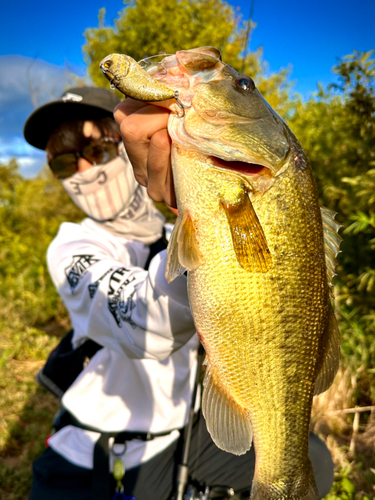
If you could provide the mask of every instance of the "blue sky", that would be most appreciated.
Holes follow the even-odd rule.
[[[43,166],[45,154],[27,145],[22,137],[23,123],[34,107],[30,95],[29,84],[32,88],[32,94],[38,105],[60,95],[66,83],[73,83],[71,72],[84,77],[86,68],[82,53],[83,35],[85,28],[97,26],[97,16],[100,8],[105,7],[107,11],[106,21],[109,26],[124,7],[122,1],[106,0],[91,0],[87,2],[69,0],[52,2],[44,0],[33,2],[21,0],[17,2],[2,2],[0,22],[0,163],[15,155],[19,160],[23,175],[32,176]],[[331,70],[337,59],[355,50],[364,51],[375,49],[375,2],[371,0],[360,0],[355,3],[344,0],[317,0],[313,2],[301,0],[254,0],[253,20],[257,23],[250,44],[252,51],[261,45],[272,72],[284,67],[291,67],[291,79],[295,84],[295,90],[307,98],[317,87],[317,81],[326,84],[335,80]],[[243,0],[229,0],[234,7],[239,7],[244,19],[248,18],[251,2]]]

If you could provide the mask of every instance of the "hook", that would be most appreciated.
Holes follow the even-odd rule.
[[[112,72],[108,72],[113,76],[112,79],[110,81],[110,86],[111,90],[114,90],[118,88],[118,86],[120,83],[118,76],[113,74]]]
[[[185,115],[185,109],[187,108],[191,108],[192,106],[193,105],[188,106],[182,103],[179,98],[179,92],[180,91],[176,90],[175,91],[174,99],[175,99],[177,104],[180,108],[182,110],[182,114],[180,115],[176,115],[180,118],[183,118]]]
[[[185,108],[183,104],[179,99],[179,92],[180,91],[176,90],[174,92],[174,99],[175,99],[177,104],[182,111],[182,115],[178,115],[179,118],[183,118],[185,115]]]

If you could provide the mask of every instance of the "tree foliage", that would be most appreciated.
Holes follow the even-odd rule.
[[[318,186],[322,205],[330,208],[338,212],[337,219],[343,226],[341,233],[344,239],[339,257],[338,275],[335,288],[337,309],[340,319],[341,330],[343,337],[343,354],[346,364],[355,369],[361,367],[371,371],[375,363],[375,149],[375,61],[372,57],[373,51],[362,53],[356,51],[339,61],[333,71],[338,75],[339,83],[330,85],[325,91],[321,86],[318,93],[306,103],[300,102],[296,105],[295,112],[290,124],[309,156]],[[373,392],[371,399],[375,399],[375,387],[367,388]]]
[[[61,302],[50,279],[46,266],[45,253],[50,242],[57,232],[61,221],[76,221],[82,218],[82,214],[70,200],[59,182],[54,179],[47,171],[35,179],[24,179],[19,173],[16,160],[12,160],[7,164],[0,164],[0,300],[1,304],[0,323],[14,322],[17,316],[17,322],[29,326],[45,323],[66,314]]]
[[[89,75],[95,84],[101,86],[108,86],[108,82],[99,69],[99,62],[110,53],[120,53],[129,55],[137,60],[163,52],[171,54],[179,50],[209,45],[217,47],[222,53],[223,61],[234,67],[237,71],[254,77],[258,87],[273,107],[285,115],[290,109],[286,84],[287,70],[264,77],[268,67],[262,60],[262,49],[248,53],[244,64],[243,57],[246,35],[245,25],[241,20],[239,13],[223,0],[136,0],[126,4],[125,8],[114,22],[114,26],[105,26],[105,9],[99,10],[99,27],[85,30],[86,43],[83,48],[88,68]]]

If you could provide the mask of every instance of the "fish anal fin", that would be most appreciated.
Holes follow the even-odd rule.
[[[320,368],[316,379],[315,386],[314,395],[320,394],[326,391],[332,384],[339,367],[340,357],[340,352],[341,340],[336,318],[331,303],[329,303],[329,307],[326,325],[324,333],[321,357],[320,360]]]
[[[212,373],[209,361],[208,364],[203,384],[202,410],[206,421],[207,428],[215,444],[221,449],[227,452],[237,455],[241,455],[245,453],[250,449],[252,442],[252,427],[250,421],[243,410],[221,390]]]
[[[181,219],[179,216],[177,219],[170,238],[167,249],[167,259],[165,275],[168,283],[172,282],[174,279],[182,275],[186,270],[179,262],[178,253],[178,234],[180,230],[181,226]]]
[[[238,262],[242,268],[249,272],[264,273],[270,269],[272,264],[272,257],[267,242],[265,234],[246,190],[244,190],[238,203],[232,204],[225,201],[220,201],[225,213],[230,227],[233,245]]]
[[[205,261],[199,247],[199,245],[197,241],[196,232],[192,218],[188,211],[185,210],[177,236],[178,252],[178,260],[183,267],[190,271],[197,269]]]

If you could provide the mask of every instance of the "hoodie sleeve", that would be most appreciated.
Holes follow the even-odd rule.
[[[195,332],[194,325],[188,301],[186,276],[179,277],[169,285],[165,278],[166,252],[162,252],[153,258],[147,271],[135,265],[138,242],[129,242],[125,245],[98,235],[85,233],[78,224],[65,223],[47,251],[47,262],[51,277],[70,315],[74,332],[74,341],[77,346],[87,338],[91,338],[101,345],[122,353],[129,357],[162,360],[188,342]]]

